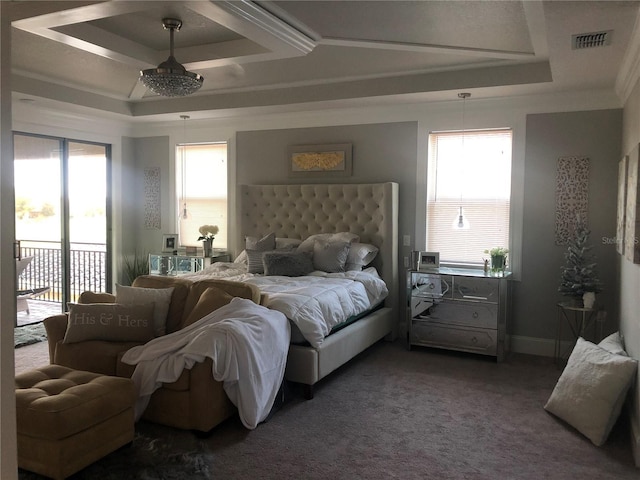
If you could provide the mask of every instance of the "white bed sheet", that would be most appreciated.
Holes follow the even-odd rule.
[[[362,271],[353,271],[337,273],[313,272],[309,276],[295,277],[258,275],[247,273],[247,266],[240,263],[217,262],[200,271],[187,277],[193,280],[213,278],[251,283],[257,286],[266,296],[265,306],[281,312],[296,325],[306,340],[314,347],[318,348],[333,327],[378,305],[389,293],[386,285],[374,268],[367,268]]]

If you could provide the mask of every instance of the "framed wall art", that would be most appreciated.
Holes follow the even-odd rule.
[[[295,177],[312,176],[320,177],[339,176],[352,176],[352,144],[348,143],[342,144],[308,145],[297,145],[288,147],[287,165],[289,176]]]
[[[626,202],[627,182],[628,156],[624,156],[619,163],[618,172],[618,185],[617,208],[616,242],[616,249],[619,254],[624,255],[625,243]]]
[[[624,250],[626,258],[635,263],[640,263],[640,184],[638,180],[639,176],[640,162],[640,148],[637,144],[628,157],[627,176],[626,209],[625,217]]]
[[[165,253],[176,251],[178,247],[178,234],[163,234],[162,247],[162,252]]]

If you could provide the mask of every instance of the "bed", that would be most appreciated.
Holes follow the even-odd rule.
[[[304,385],[305,398],[312,398],[314,384],[384,337],[394,339],[399,316],[398,289],[398,238],[397,229],[398,207],[398,184],[389,182],[368,184],[240,185],[236,228],[239,233],[235,252],[244,251],[246,237],[262,238],[267,231],[278,238],[303,240],[318,234],[356,234],[360,242],[377,246],[378,253],[369,267],[361,272],[332,273],[326,281],[341,282],[346,275],[356,283],[366,283],[364,288],[369,297],[376,284],[369,277],[376,277],[386,288],[383,303],[378,304],[374,301],[371,309],[354,321],[318,341],[301,342],[293,340],[290,346],[285,374],[286,380]],[[262,283],[268,278],[253,278],[234,265],[215,265],[197,274],[195,278],[211,275],[222,278],[252,282],[265,291],[273,305],[274,288]],[[310,278],[318,296],[334,286],[324,286],[325,279]],[[359,291],[352,291],[347,297],[357,298]],[[292,279],[290,283],[297,283],[298,279]]]

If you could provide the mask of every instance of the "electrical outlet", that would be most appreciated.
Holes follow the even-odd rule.
[[[404,267],[407,268],[409,267],[409,257],[405,256],[404,258],[403,256],[404,263]]]
[[[404,235],[403,238],[403,246],[410,246],[411,244],[411,239],[410,235]]]

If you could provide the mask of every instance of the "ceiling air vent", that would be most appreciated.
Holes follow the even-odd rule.
[[[572,50],[599,47],[609,45],[611,41],[612,30],[588,33],[578,34],[572,36]]]

